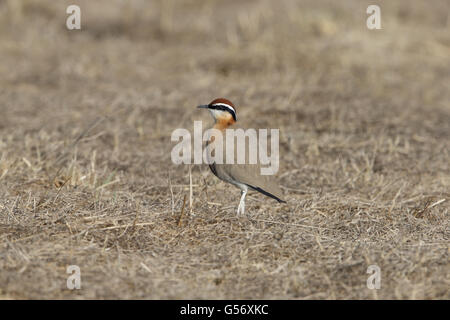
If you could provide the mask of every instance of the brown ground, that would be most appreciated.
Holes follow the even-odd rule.
[[[450,31],[449,4],[448,0],[419,1],[380,1],[383,30],[370,31],[366,27],[368,1],[109,1],[0,1],[0,298],[179,298],[351,299],[360,298],[450,299],[449,228],[450,188]],[[194,120],[212,121],[207,113],[194,108],[222,95],[237,104],[238,119],[243,125],[280,128],[281,165],[278,177],[288,203],[281,205],[257,193],[247,198],[247,217],[235,217],[239,191],[213,177],[206,165],[192,167],[193,215],[189,215],[189,165],[172,165],[170,133],[176,128],[192,129]],[[82,31],[68,31],[65,26],[67,4],[78,3],[82,11]],[[81,267],[82,289],[73,291],[66,289],[67,265]],[[381,290],[369,290],[366,286],[368,265],[381,267]],[[185,195],[188,200],[180,223],[181,206]]]

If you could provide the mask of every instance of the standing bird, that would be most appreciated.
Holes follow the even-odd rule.
[[[280,202],[287,202],[281,199],[282,195],[282,191],[276,183],[269,175],[260,175],[260,164],[236,164],[236,160],[233,164],[225,164],[211,163],[209,166],[211,170],[219,179],[232,184],[241,189],[241,197],[237,211],[237,215],[244,214],[245,210],[245,198],[249,188],[259,192]],[[201,105],[197,108],[204,108],[210,110],[215,122],[213,128],[221,131],[224,138],[226,129],[233,129],[237,120],[236,115],[236,107],[228,100],[223,98],[219,98],[206,105]],[[215,148],[215,137],[213,136],[207,143],[207,148]],[[225,151],[222,158],[226,158]],[[249,151],[247,147],[246,151],[247,156]]]

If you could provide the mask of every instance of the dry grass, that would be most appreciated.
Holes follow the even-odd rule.
[[[2,1],[0,10],[0,298],[222,298],[309,299],[402,298],[449,299],[450,117],[450,41],[449,2],[445,0],[425,1],[376,1],[381,5],[383,30],[369,31],[365,26],[367,1],[142,1],[76,1],[82,8],[82,31],[65,30],[65,8],[74,1]],[[192,166],[193,204],[189,205],[189,166],[174,166],[170,160],[170,132],[179,127],[191,129],[194,120],[210,121],[209,116],[193,108],[218,96],[226,96],[238,105],[238,118],[244,125],[280,128],[281,158],[279,176],[288,204],[281,205],[254,193],[247,198],[248,217],[235,217],[239,192],[216,179],[206,166]],[[82,290],[66,289],[67,265],[81,266]],[[381,290],[366,289],[367,267],[373,263],[381,267]]]

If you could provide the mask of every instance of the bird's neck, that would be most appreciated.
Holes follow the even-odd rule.
[[[236,122],[232,119],[216,119],[215,123],[213,127],[215,129],[222,131],[226,130],[228,128],[234,124]]]

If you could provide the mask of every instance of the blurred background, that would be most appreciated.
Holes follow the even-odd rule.
[[[449,69],[449,1],[380,1],[382,30],[369,30],[366,25],[368,1],[234,1],[76,1],[81,9],[81,30],[67,30],[66,25],[68,1],[2,0],[0,4],[0,58],[1,110],[0,127],[2,139],[23,139],[29,136],[55,144],[75,137],[99,117],[111,115],[107,132],[126,145],[163,138],[164,144],[152,149],[154,160],[164,160],[171,146],[164,147],[172,130],[178,127],[190,128],[193,119],[199,117],[195,106],[221,96],[228,98],[237,105],[240,121],[252,120],[249,125],[283,127],[284,140],[292,148],[301,148],[302,140],[324,131],[378,133],[382,130],[396,134],[406,131],[412,137],[442,137],[448,135]],[[59,134],[50,139],[43,137],[44,133],[48,135]],[[204,112],[199,118],[208,119]],[[121,156],[115,151],[112,158]]]

